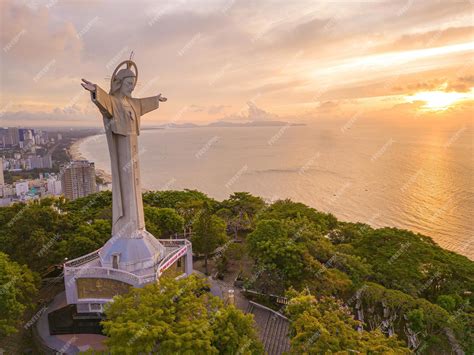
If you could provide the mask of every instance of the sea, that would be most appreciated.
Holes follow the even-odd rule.
[[[232,192],[245,191],[265,198],[268,202],[287,198],[333,214],[340,220],[366,223],[374,227],[391,226],[414,231],[432,237],[440,246],[474,259],[473,226],[474,199],[473,128],[468,124],[438,125],[434,122],[408,125],[367,122],[345,122],[326,121],[304,126],[289,125],[262,127],[217,127],[171,128],[142,130],[139,139],[139,158],[143,188],[148,190],[197,189],[219,200],[227,199]],[[105,135],[96,135],[84,139],[78,147],[81,156],[96,163],[96,167],[110,173],[110,163]]]

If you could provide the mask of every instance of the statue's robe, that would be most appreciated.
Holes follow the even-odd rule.
[[[140,120],[141,116],[159,107],[159,100],[157,96],[139,99],[135,98],[127,98],[123,101],[116,97],[108,94],[97,85],[96,90],[91,93],[92,100],[98,107],[102,114],[110,154],[112,178],[113,210],[113,217],[112,236],[117,237],[140,238],[145,227],[143,204],[141,190],[138,147],[137,138],[140,132]]]

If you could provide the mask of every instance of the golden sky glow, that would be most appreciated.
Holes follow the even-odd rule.
[[[162,108],[146,117],[145,124],[196,122],[205,123],[222,119],[237,121],[276,119],[309,123],[324,119],[347,120],[359,111],[367,118],[408,122],[416,118],[471,122],[474,84],[473,1],[388,0],[358,1],[296,1],[264,0],[256,2],[224,0],[220,1],[170,0],[163,1],[61,0],[1,0],[0,5],[0,80],[0,125],[22,124],[69,125],[100,125],[96,110],[79,84],[82,76],[108,90],[108,79],[119,60],[126,59],[133,49],[140,74],[135,96],[149,96],[162,93],[170,99]]]
[[[466,100],[474,100],[474,92],[471,88],[471,91],[466,93],[452,92],[446,92],[441,90],[433,91],[427,91],[419,92],[413,95],[407,97],[407,101],[410,102],[422,101],[425,104],[419,109],[429,111],[443,111],[457,104],[458,102]],[[442,86],[445,88],[447,85]]]

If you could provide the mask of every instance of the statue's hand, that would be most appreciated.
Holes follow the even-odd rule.
[[[83,89],[85,89],[91,92],[94,92],[96,89],[96,85],[84,79],[81,80],[84,82],[80,84],[85,88]]]
[[[167,100],[167,98],[165,97],[160,96],[162,95],[161,92],[158,96],[158,100],[161,102],[166,102]]]

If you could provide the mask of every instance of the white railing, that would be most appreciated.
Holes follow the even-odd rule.
[[[85,277],[104,278],[108,278],[117,280],[122,281],[129,284],[135,285],[139,285],[141,282],[141,277],[126,271],[111,268],[99,267],[86,267],[82,268],[70,267],[65,267],[65,274],[70,275],[81,278]]]
[[[158,268],[156,274],[156,278],[159,278],[163,272],[176,262],[181,256],[185,255],[188,249],[188,245],[192,244],[190,242],[186,240],[183,244],[184,244],[182,247],[169,254],[162,260],[158,266]]]
[[[99,258],[99,253],[100,249],[98,249],[98,250],[72,260],[65,262],[64,266],[67,267],[76,267],[82,265],[98,258]]]
[[[191,243],[186,239],[159,239],[159,241],[163,246],[168,247],[180,247],[186,245],[190,245]]]
[[[178,248],[166,255],[155,267],[156,272],[150,274],[139,276],[124,270],[95,266],[90,266],[80,267],[83,265],[98,258],[100,249],[88,254],[65,263],[64,266],[64,274],[75,278],[82,277],[93,277],[98,278],[103,277],[118,280],[132,285],[137,286],[152,282],[158,279],[162,273],[177,261],[181,256],[185,255],[191,243],[185,239],[164,240],[160,239],[159,241],[164,245],[166,249]]]

